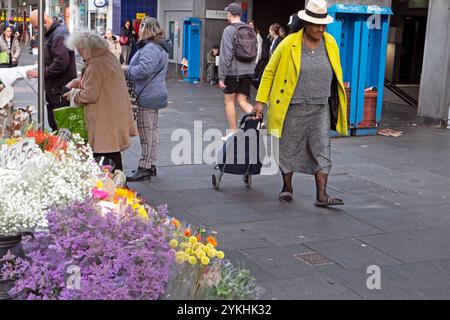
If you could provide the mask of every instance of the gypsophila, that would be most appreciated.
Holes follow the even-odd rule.
[[[83,144],[75,138],[74,142],[69,142],[66,154],[62,151],[57,155],[37,150],[35,157],[28,162],[21,170],[11,170],[0,168],[0,213],[0,236],[11,236],[25,232],[34,231],[37,227],[45,228],[46,224],[45,214],[52,208],[58,208],[75,201],[82,201],[89,197],[94,182],[101,173],[93,158],[92,151],[89,146]]]

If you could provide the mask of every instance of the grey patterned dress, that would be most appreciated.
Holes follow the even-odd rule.
[[[302,52],[300,73],[297,86],[293,95],[285,120],[279,147],[279,163],[281,170],[285,173],[296,172],[308,174],[314,174],[319,171],[329,173],[332,165],[331,158],[330,127],[330,109],[328,103],[333,76],[333,72],[323,40],[313,54],[310,49],[303,45]]]

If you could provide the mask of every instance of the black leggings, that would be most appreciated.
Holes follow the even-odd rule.
[[[94,157],[97,161],[101,160],[98,158],[103,157],[107,158],[111,160],[115,163],[115,170],[118,170],[123,171],[123,167],[122,160],[121,152],[115,152],[113,153],[94,153]]]

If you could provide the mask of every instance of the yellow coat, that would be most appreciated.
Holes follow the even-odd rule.
[[[270,133],[277,138],[281,138],[285,118],[298,81],[301,63],[302,42],[303,36],[303,28],[300,31],[285,38],[276,49],[269,62],[262,77],[257,96],[255,101],[269,104],[267,126]],[[347,106],[345,89],[343,83],[343,74],[339,56],[339,49],[335,40],[331,35],[325,32],[324,37],[325,47],[337,81],[338,101],[336,131],[343,135],[348,135]]]

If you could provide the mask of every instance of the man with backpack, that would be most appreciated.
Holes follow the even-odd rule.
[[[226,112],[230,130],[227,136],[223,138],[224,141],[237,130],[237,119],[235,105],[236,100],[244,112],[248,113],[252,111],[253,107],[248,101],[253,77],[255,70],[255,60],[257,56],[257,37],[255,31],[247,24],[241,21],[241,16],[242,10],[240,5],[236,3],[232,3],[225,8],[230,26],[226,27],[223,33],[220,49],[219,72],[219,87],[224,90]]]

